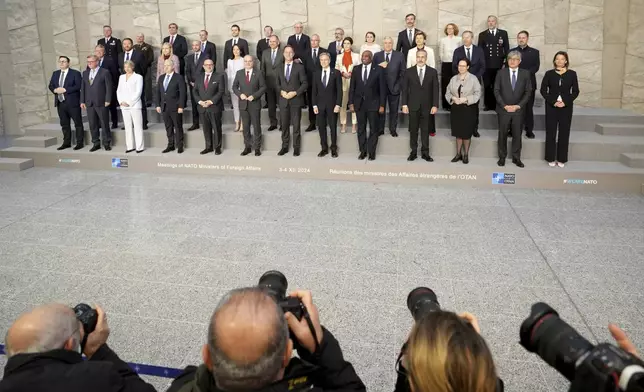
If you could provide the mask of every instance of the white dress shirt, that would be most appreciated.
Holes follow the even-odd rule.
[[[497,30],[496,28],[494,29],[489,30],[490,34],[494,35],[495,36],[496,36]]]
[[[363,78],[365,83],[369,78],[371,71],[372,64],[366,65],[363,64],[363,68],[362,68],[360,77],[361,81]],[[366,68],[367,72],[366,70],[366,78],[364,78],[364,73]]]
[[[343,48],[342,41],[335,41],[336,49],[336,53],[340,54],[341,53],[343,52]]]
[[[245,75],[246,75],[247,72],[249,80],[252,78],[253,73],[253,69],[247,70],[248,69],[243,70],[245,71]],[[247,76],[243,76],[245,77]]]
[[[415,47],[409,50],[407,58],[407,69],[416,65],[416,55],[419,48]],[[423,48],[427,53],[427,59],[426,64],[432,68],[436,68],[435,58],[433,49],[427,46]]]
[[[123,56],[124,61],[128,61],[128,54],[129,56],[129,60],[132,60],[133,48],[132,50],[125,52],[124,53],[124,58]]]
[[[143,77],[133,72],[128,79],[126,74],[120,75],[117,91],[117,100],[119,104],[124,101],[129,105],[126,107],[121,107],[121,110],[141,109],[141,98],[143,86]]]
[[[372,44],[364,43],[361,47],[359,52],[360,56],[367,50],[371,51],[372,55],[374,55],[382,50],[379,44],[373,43]]]
[[[329,79],[332,71],[332,68],[330,67],[326,68],[322,68],[321,73],[320,79],[323,83],[324,81],[324,77],[326,71],[326,81],[328,86]]]
[[[447,36],[440,39],[439,44],[439,58],[442,63],[451,63],[453,59],[453,56],[455,49],[462,45],[462,38],[457,36]]]

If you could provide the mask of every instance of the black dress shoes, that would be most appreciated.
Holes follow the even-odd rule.
[[[68,148],[71,148],[71,144],[64,144],[57,148],[58,151],[64,150]]]
[[[144,152],[146,150],[137,150],[136,153],[139,154]]]
[[[513,159],[512,161],[516,166],[520,168],[524,168],[525,166],[520,159]]]
[[[121,130],[125,130],[125,129],[124,125],[122,128],[121,126]]]
[[[392,131],[391,134],[392,137],[398,137],[398,135],[396,131]]]
[[[199,128],[199,124],[194,124],[186,130],[191,131],[198,129]]]
[[[434,161],[432,157],[431,156],[427,154],[423,154],[422,156],[422,160],[423,159],[428,162],[432,162]]]
[[[135,151],[135,149],[129,149],[131,150],[126,150],[125,153],[127,154]]]
[[[455,163],[463,159],[463,157],[459,154],[458,154],[450,161],[453,163]]]
[[[113,124],[111,128],[114,129],[118,129],[118,127],[119,129],[118,124]]]
[[[328,154],[328,150],[321,150],[318,155],[318,157],[323,157],[327,155]]]
[[[182,154],[184,151],[184,147],[182,147],[184,146],[180,147],[177,149],[177,153],[180,154]]]
[[[362,152],[362,154],[361,152],[358,158],[359,160],[363,160],[367,157],[367,153],[366,152]]]
[[[505,166],[505,158],[501,158],[497,161],[497,165],[501,167]]]
[[[162,153],[168,153],[175,150],[175,148],[173,147],[168,147],[170,146],[166,147],[167,148],[163,150]]]
[[[148,130],[148,125],[146,124],[144,125],[143,125],[142,129],[144,130]]]
[[[370,161],[374,161],[376,158],[375,152],[374,154],[369,154],[368,159]]]
[[[206,148],[199,153],[202,155],[204,155],[214,151],[210,148]]]
[[[473,136],[477,138],[481,137],[480,136],[479,131],[478,133],[478,129],[475,129],[473,132]]]
[[[338,154],[336,150],[332,150],[331,153],[331,154],[333,158],[337,158],[338,156]]]
[[[215,149],[215,155],[221,155],[222,153],[222,149],[218,147],[218,148]]]
[[[288,154],[288,150],[287,148],[283,148],[278,152],[278,156],[282,156],[286,154],[287,152]]]
[[[268,131],[272,131],[278,128],[276,127],[278,126],[275,126],[271,125],[270,127],[269,125]]]
[[[384,129],[383,131],[382,129],[379,133],[379,136],[383,136],[385,133]]]
[[[412,153],[408,156],[407,160],[409,161],[413,161],[417,159],[417,155],[416,153]]]
[[[526,137],[529,139],[533,139],[535,138],[535,134],[531,131],[526,131]]]
[[[95,145],[88,151],[93,152],[100,150],[101,147],[99,145]]]
[[[78,144],[72,149],[76,150],[79,150],[83,148],[85,146],[82,144]]]
[[[240,155],[243,156],[245,156],[251,153],[251,149],[249,148],[245,148]]]
[[[255,149],[255,156],[260,156],[262,155],[261,150],[257,149],[256,151]]]
[[[298,148],[294,149],[293,157],[294,156],[300,156],[300,152],[299,148]]]
[[[464,155],[462,159],[463,163],[464,164],[468,164],[469,162],[469,158],[467,154],[465,155]]]
[[[104,146],[104,148],[106,151],[110,151],[112,150],[111,146]]]
[[[305,132],[310,132],[316,130],[316,126],[311,124],[311,125],[308,126],[305,130]]]

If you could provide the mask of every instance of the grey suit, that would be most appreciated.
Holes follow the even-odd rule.
[[[103,131],[102,139],[104,147],[111,147],[111,130],[109,124],[109,111],[105,104],[111,102],[114,87],[112,81],[112,75],[105,69],[97,67],[96,74],[90,83],[90,76],[91,70],[87,69],[83,72],[80,99],[80,103],[86,105],[87,114],[90,126],[92,141],[93,146],[100,146],[101,138],[100,139],[99,126]]]
[[[282,149],[288,150],[290,142],[290,125],[293,124],[293,149],[299,153],[301,140],[301,109],[304,104],[304,95],[307,91],[308,87],[308,83],[306,73],[303,65],[293,62],[292,64],[284,64],[281,70],[278,74],[278,92],[284,91],[287,92],[296,92],[297,95],[290,100],[280,96],[279,101],[280,112],[282,131]],[[290,76],[287,80],[287,72],[290,65]]]
[[[278,80],[277,80],[279,72],[283,69],[284,60],[283,55],[283,49],[281,48],[276,49],[276,53],[274,61],[272,59],[272,50],[270,47],[263,52],[260,64],[260,68],[266,85],[266,97],[269,114],[270,124],[271,127],[277,127],[277,118],[276,109],[279,98]]]
[[[263,74],[254,69],[250,77],[249,83],[246,82],[246,70],[241,68],[236,74],[232,87],[233,93],[239,97],[243,94],[247,96],[253,96],[253,101],[239,100],[239,107],[243,129],[245,149],[251,148],[251,140],[253,149],[257,151],[261,148],[262,137],[260,111],[261,113],[261,96],[266,92],[266,86]],[[252,139],[250,131],[251,123],[254,131]]]
[[[522,131],[523,113],[532,93],[531,76],[529,71],[522,69],[516,69],[516,82],[514,88],[512,86],[512,70],[509,68],[504,68],[498,72],[494,86],[494,94],[497,104],[496,109],[499,123],[498,144],[498,150],[499,158],[505,159],[507,155],[507,130],[511,127],[512,137],[512,158],[520,161],[522,142],[521,137]],[[519,105],[520,109],[512,113],[508,112],[503,108],[507,105]]]

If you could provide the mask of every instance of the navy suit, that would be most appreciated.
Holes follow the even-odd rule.
[[[387,90],[385,74],[382,68],[373,63],[366,66],[370,68],[366,82],[363,81],[364,71],[365,65],[362,64],[354,67],[351,77],[348,102],[349,106],[353,105],[353,107],[357,115],[358,125],[358,129],[357,133],[359,146],[361,154],[369,154],[370,158],[375,158],[375,156],[380,129],[378,124],[379,114],[379,108],[385,106],[387,94]],[[367,121],[369,125],[370,132],[367,138]]]
[[[327,50],[319,46],[316,50],[317,56],[313,59],[313,48],[309,49],[309,52],[305,54],[303,58],[301,59],[306,71],[308,86],[307,97],[309,117],[309,123],[311,127],[316,126],[316,116],[314,112],[312,103],[313,87],[313,77],[315,73],[321,69],[319,58],[320,54],[327,53]]]
[[[342,42],[340,42],[339,46],[336,45],[336,41],[333,41],[329,43],[328,48],[328,52],[330,55],[330,63],[332,67],[335,67],[336,62],[337,58],[338,55],[343,52]]]
[[[486,69],[485,54],[481,48],[472,44],[471,49],[470,64],[469,72],[477,77],[482,86],[482,78]],[[454,52],[452,64],[452,70],[454,75],[458,75],[458,62],[463,59],[467,58],[466,51],[464,46],[459,46]],[[475,130],[478,131],[479,120],[478,113],[479,107],[477,103],[476,107],[477,111]]]
[[[82,77],[79,71],[70,68],[66,70],[66,75],[62,86],[59,85],[61,72],[62,71],[58,70],[53,72],[49,85],[49,90],[53,93],[56,88],[61,87],[65,88],[66,91],[59,100],[58,94],[54,94],[54,100],[58,113],[63,134],[63,146],[71,146],[71,134],[70,119],[73,119],[75,127],[76,145],[83,145],[84,132],[80,102],[80,94],[82,83]]]
[[[164,88],[165,74],[160,75],[157,82],[158,89],[157,98],[157,107],[161,108],[163,118],[166,130],[168,141],[167,147],[171,149],[184,147],[184,143],[183,120],[182,113],[178,113],[178,109],[183,109],[186,101],[186,86],[183,76],[174,72],[170,78],[167,89]]]
[[[95,147],[100,146],[100,140],[99,126],[103,132],[103,136],[102,140],[105,147],[111,147],[111,131],[109,125],[108,108],[104,105],[111,102],[113,95],[113,91],[116,87],[112,82],[112,78],[108,71],[102,68],[97,67],[97,71],[92,83],[89,78],[91,73],[91,69],[87,69],[83,72],[82,79],[82,84],[80,100],[81,104],[85,104],[91,132],[92,143]]]
[[[118,116],[117,107],[118,105],[116,96],[116,92],[118,84],[118,80],[120,75],[117,60],[113,60],[105,55],[102,60],[100,58],[98,61],[99,67],[104,69],[109,72],[112,79],[113,94],[109,108],[110,116],[112,120],[112,124],[115,129],[118,125]]]
[[[384,68],[386,78],[387,90],[387,98],[389,114],[389,130],[392,135],[396,133],[399,109],[401,86],[401,82],[406,66],[406,59],[400,51],[392,51],[389,57],[387,68]],[[374,54],[373,63],[377,65],[387,60],[387,54],[383,51]],[[386,118],[386,113],[380,114],[380,132],[384,133]]]
[[[111,58],[114,61],[116,61],[118,54],[123,52],[121,40],[117,38],[112,37],[106,42],[105,36],[97,41],[97,45],[103,45],[105,48],[105,57]]]
[[[180,62],[180,74],[184,76],[185,68],[185,63],[184,58],[188,53],[189,48],[187,41],[185,37],[177,34],[174,39],[172,46],[173,50],[173,54],[179,58]],[[163,38],[163,43],[170,43],[170,35]]]
[[[290,36],[287,41],[287,45],[293,47],[295,54],[295,59],[300,59],[308,53],[309,53],[311,48],[310,37],[305,34],[301,34],[300,39],[298,44],[295,34]]]

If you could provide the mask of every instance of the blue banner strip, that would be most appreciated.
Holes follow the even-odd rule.
[[[131,363],[127,362],[129,366],[140,375],[146,375],[159,377],[166,378],[175,378],[180,375],[184,371],[181,369],[173,368],[150,365],[145,364]],[[5,355],[4,345],[0,344],[0,355]]]

